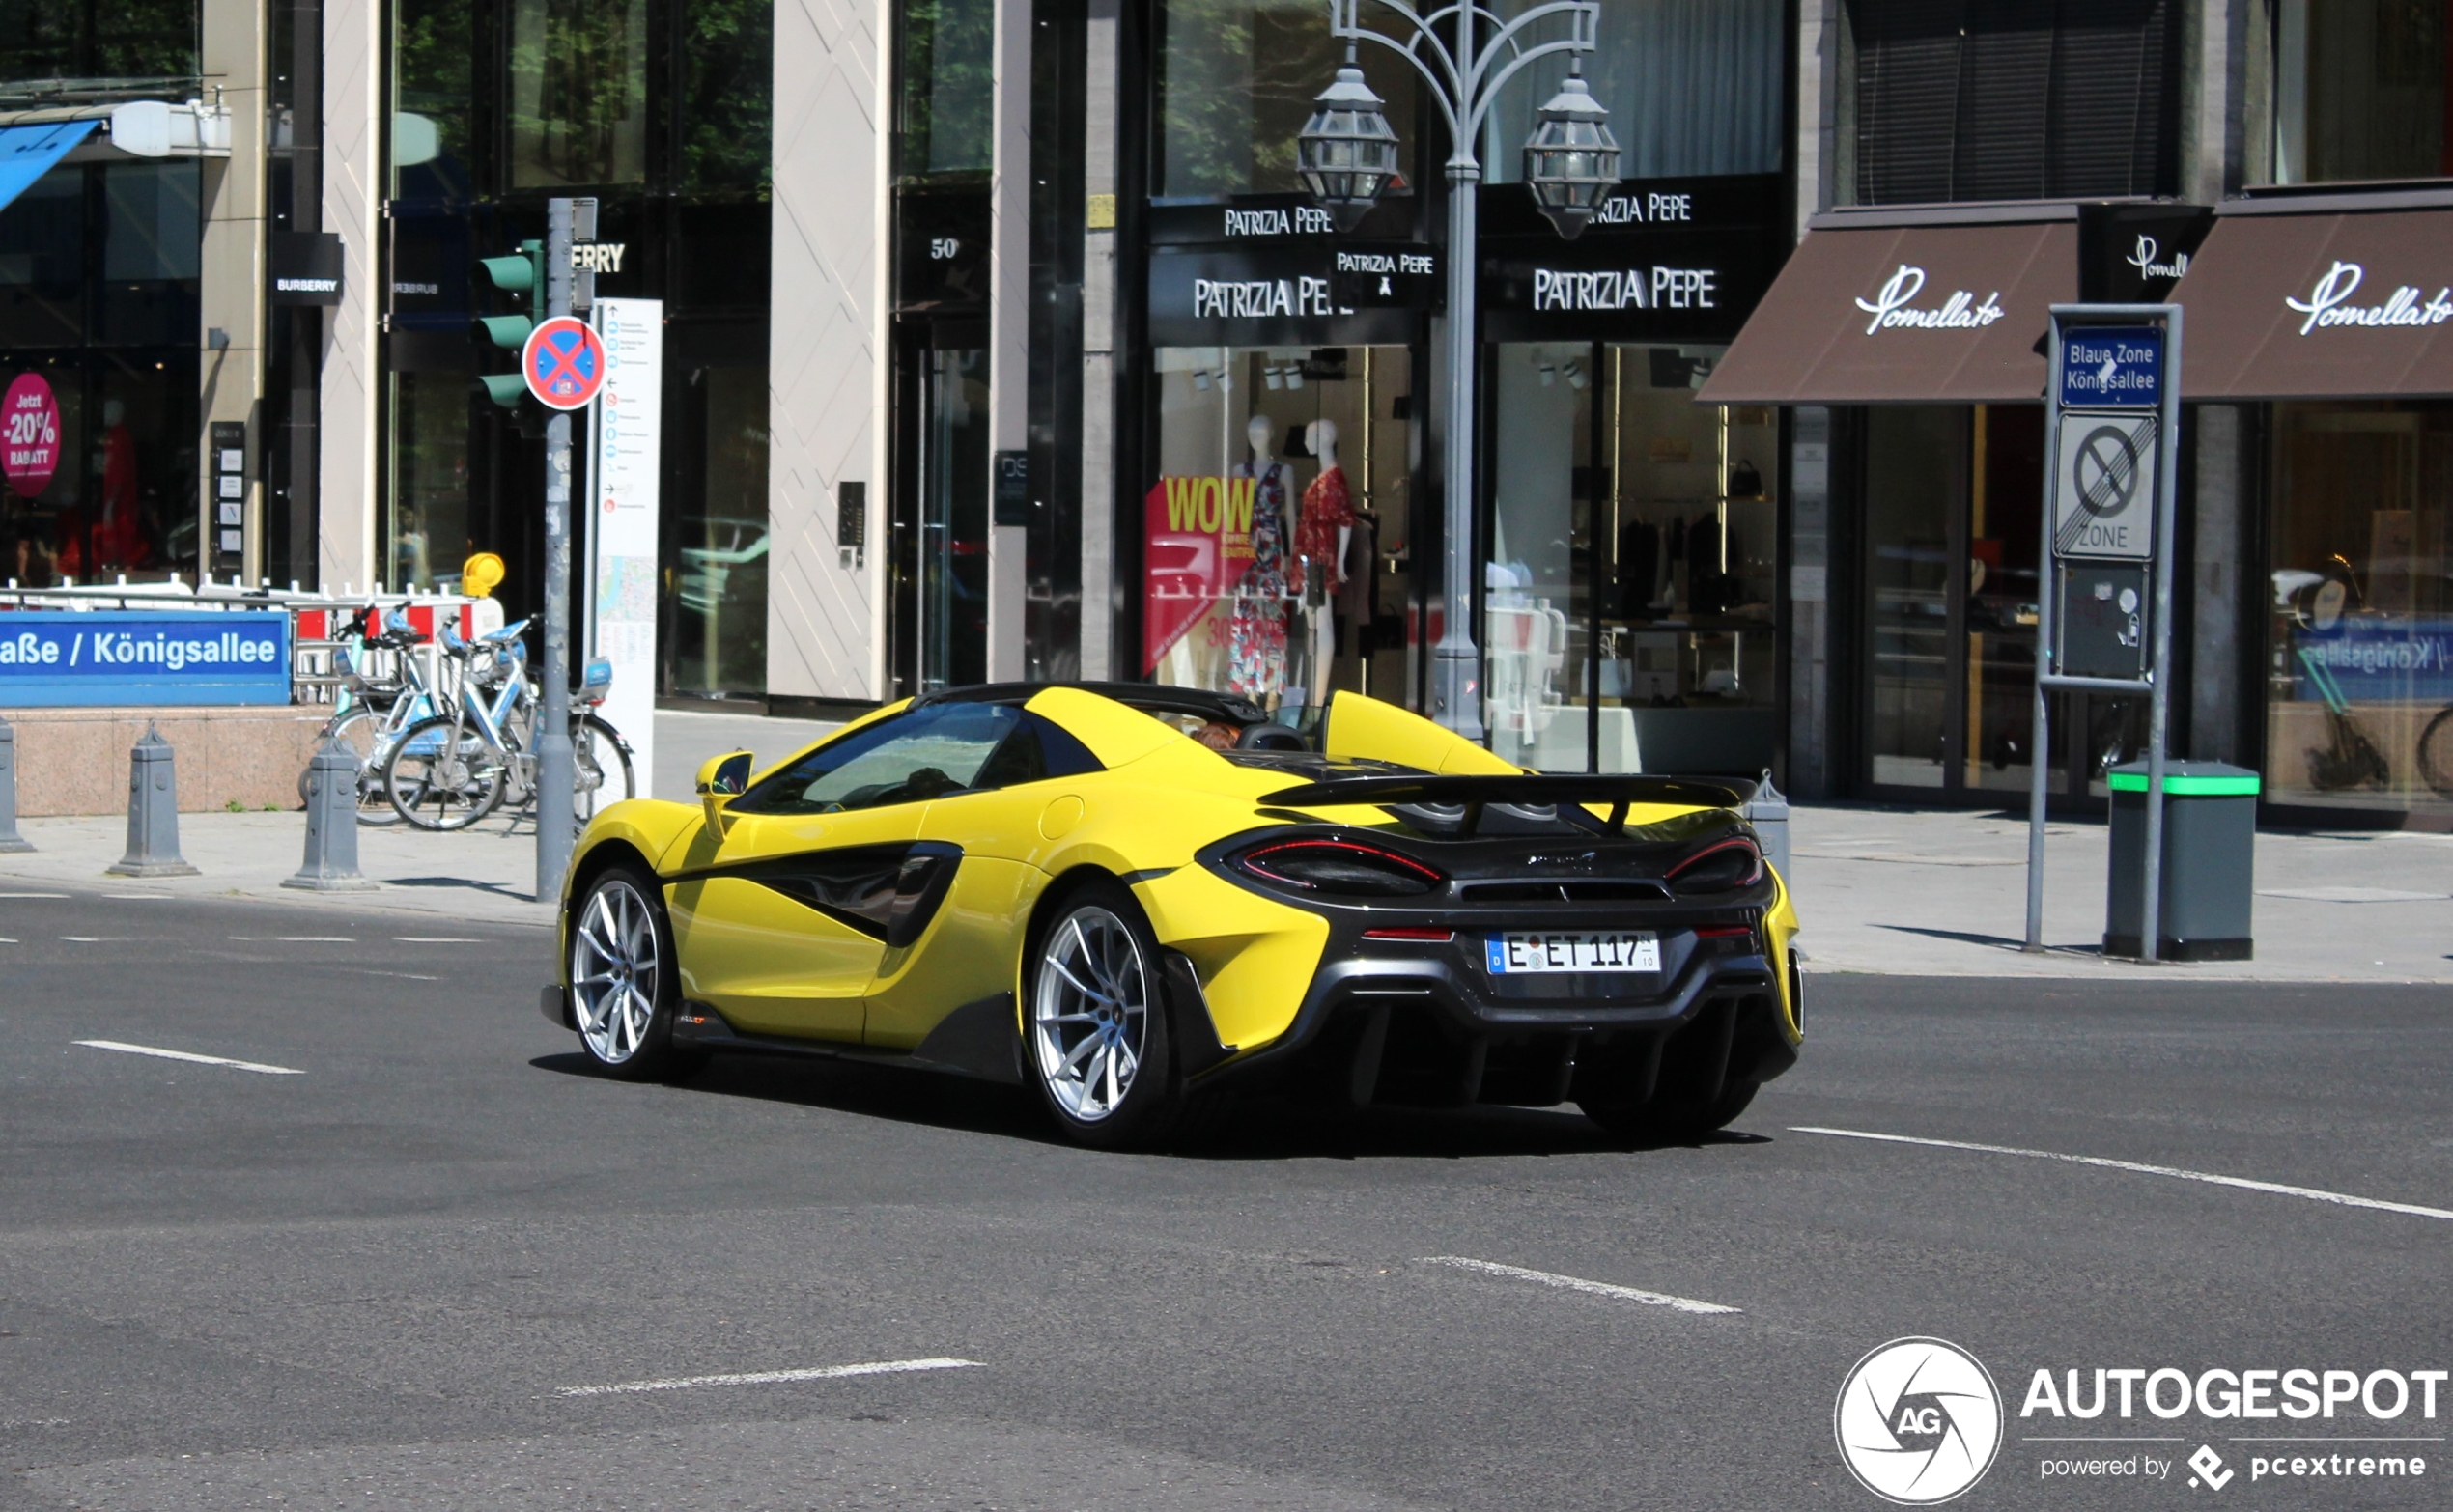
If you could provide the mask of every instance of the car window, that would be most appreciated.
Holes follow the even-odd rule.
[[[859,810],[927,799],[980,787],[1004,785],[1018,779],[989,766],[1015,734],[1029,732],[1023,712],[1009,705],[955,703],[923,707],[826,744],[734,801],[733,809],[751,813],[803,814]],[[1014,766],[1011,757],[999,766]]]

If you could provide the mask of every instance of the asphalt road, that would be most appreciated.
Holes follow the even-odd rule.
[[[0,899],[0,1508],[1879,1508],[1834,1450],[1833,1399],[1853,1361],[1902,1334],[1950,1338],[1988,1364],[2010,1411],[1999,1460],[1959,1506],[2441,1505],[2453,1457],[2414,1481],[2249,1481],[2249,1435],[2405,1437],[2437,1459],[2453,1391],[2393,1422],[2052,1421],[2017,1414],[2035,1370],[2453,1367],[2453,1219],[2110,1166],[1801,1132],[1827,1128],[2108,1159],[2439,1209],[2453,1208],[2453,1008],[2441,989],[1983,981],[1818,977],[1804,1062],[1718,1142],[1629,1150],[1565,1110],[1328,1119],[1259,1106],[1198,1149],[1117,1158],[1054,1144],[1020,1096],[895,1072],[741,1060],[675,1088],[599,1080],[533,1006],[550,953],[543,931],[248,904],[104,897]],[[2069,1452],[2182,1460],[2202,1443],[2224,1456],[2224,1491],[2163,1478],[2043,1479],[2043,1463]],[[697,1378],[917,1360],[964,1366],[725,1384]],[[1707,1312],[1458,1264],[1463,1259],[1738,1309]],[[298,1075],[92,1049],[83,1040],[183,1050]],[[2057,1434],[2159,1438],[2108,1450],[2034,1442]]]

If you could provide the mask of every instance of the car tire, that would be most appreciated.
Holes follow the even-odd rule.
[[[1760,1087],[1756,1082],[1732,1082],[1711,1102],[1677,1102],[1658,1097],[1637,1105],[1601,1099],[1580,1100],[1578,1105],[1588,1117],[1617,1137],[1657,1142],[1681,1142],[1702,1138],[1722,1129],[1744,1113]]]
[[[695,1069],[698,1057],[672,1045],[672,1026],[680,1000],[679,971],[670,924],[658,882],[638,866],[619,862],[594,875],[572,910],[566,959],[572,1017],[591,1066],[605,1075],[627,1080],[672,1078]]]
[[[1151,1144],[1170,1132],[1182,1100],[1174,1079],[1159,946],[1141,908],[1123,886],[1104,879],[1083,884],[1060,899],[1032,943],[1022,1017],[1024,1068],[1043,1106],[1067,1139],[1095,1148],[1119,1149]]]

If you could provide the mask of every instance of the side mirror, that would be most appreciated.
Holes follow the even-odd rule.
[[[731,799],[745,791],[754,768],[754,756],[748,751],[737,751],[709,759],[698,770],[694,790],[701,800],[707,826],[712,830],[719,829],[719,816]]]

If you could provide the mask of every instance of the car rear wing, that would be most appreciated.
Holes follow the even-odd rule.
[[[1273,792],[1259,800],[1266,805],[1293,807],[1369,806],[1463,810],[1458,832],[1471,835],[1487,807],[1550,808],[1560,805],[1608,805],[1610,830],[1622,830],[1628,810],[1637,805],[1737,809],[1752,798],[1758,784],[1740,779],[1626,774],[1523,773],[1388,775],[1331,778]]]

